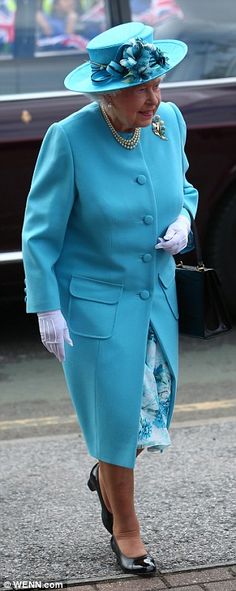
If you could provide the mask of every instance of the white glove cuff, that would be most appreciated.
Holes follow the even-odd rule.
[[[50,315],[52,317],[54,317],[60,312],[62,311],[59,309],[51,311],[44,312],[38,313],[37,314],[38,318],[42,318],[46,317]]]

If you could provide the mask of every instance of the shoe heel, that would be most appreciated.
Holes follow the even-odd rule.
[[[96,490],[96,486],[93,481],[91,477],[90,477],[87,483],[88,488],[92,491],[92,492]]]

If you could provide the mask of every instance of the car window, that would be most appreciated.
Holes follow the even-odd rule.
[[[0,0],[0,95],[6,95],[64,90],[63,80],[68,72],[87,60],[86,45],[90,39],[108,27],[106,16],[108,8],[114,6],[104,0]],[[121,0],[127,3],[133,20],[144,22],[153,26],[155,30],[155,38],[179,38],[186,42],[189,48],[188,55],[180,65],[166,75],[165,82],[232,77],[236,75],[236,37],[235,33],[236,7],[236,0],[161,0]]]
[[[236,13],[236,0],[130,0],[130,7],[133,20],[144,22],[154,27],[156,39],[171,38],[177,38],[187,43],[189,50],[185,59],[178,67],[166,75],[165,82],[196,80],[231,77],[236,76],[236,35],[235,31]]]
[[[104,0],[0,0],[0,66],[1,74],[0,93],[4,94],[36,92],[63,90],[63,78],[69,71],[87,59],[86,46],[90,39],[107,28]]]

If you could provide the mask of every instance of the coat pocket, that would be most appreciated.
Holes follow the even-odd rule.
[[[114,329],[117,312],[118,304],[124,285],[109,283],[83,276],[73,276],[70,283],[70,294],[68,320],[70,330],[78,335],[93,338],[106,339],[111,337]]]
[[[164,293],[169,306],[175,318],[178,319],[179,317],[177,297],[176,289],[175,274],[175,266],[168,266],[161,271],[158,276],[160,285]]]

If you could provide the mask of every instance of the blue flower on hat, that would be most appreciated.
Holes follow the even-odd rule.
[[[152,77],[153,73],[153,68],[158,69],[158,67],[165,68],[168,60],[164,55],[154,44],[144,43],[140,37],[130,41],[129,45],[124,47],[122,59],[120,59],[120,65],[124,67],[126,71],[123,76],[131,82],[142,80],[145,81]]]
[[[146,81],[153,77],[153,69],[158,77],[158,69],[162,70],[168,68],[168,59],[154,44],[146,43],[145,44],[141,38],[130,39],[130,42],[123,45],[119,48],[115,57],[108,65],[91,63],[92,69],[92,78],[93,82],[108,81],[112,79],[123,79],[130,83]]]

